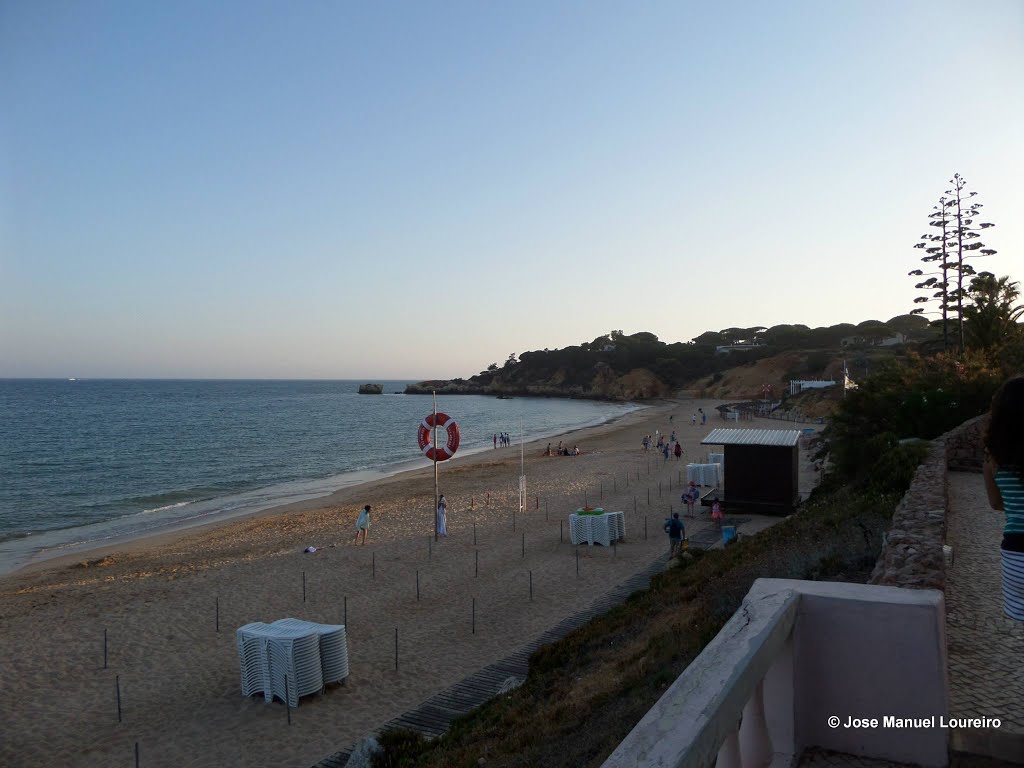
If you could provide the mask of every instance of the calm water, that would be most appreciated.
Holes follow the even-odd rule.
[[[0,572],[10,569],[37,552],[196,522],[326,494],[341,487],[402,469],[428,465],[416,447],[416,426],[432,408],[430,397],[397,395],[360,396],[355,381],[262,381],[0,380]],[[528,438],[550,435],[615,418],[636,406],[583,401],[465,396],[438,398],[438,408],[456,418],[463,434],[459,454],[491,447],[491,435],[502,430],[518,435],[520,415]],[[386,393],[404,390],[406,382],[383,382]]]

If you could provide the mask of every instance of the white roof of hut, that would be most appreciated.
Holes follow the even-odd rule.
[[[793,447],[797,445],[801,436],[801,430],[777,429],[751,429],[715,428],[701,442],[701,444],[712,445],[741,445],[787,447]]]

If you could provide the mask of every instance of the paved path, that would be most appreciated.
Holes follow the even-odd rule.
[[[953,747],[964,751],[1024,762],[1024,623],[1008,619],[1002,611],[1000,546],[1004,515],[991,509],[988,503],[982,475],[970,473],[950,473],[946,542],[953,548],[951,565],[947,559],[947,586],[945,594],[947,613],[947,644],[949,656],[950,716],[999,718],[1003,723],[997,731],[954,731]]]

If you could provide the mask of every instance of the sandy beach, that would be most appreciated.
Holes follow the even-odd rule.
[[[483,666],[505,656],[668,552],[661,525],[671,505],[679,512],[679,475],[688,460],[702,460],[708,448],[698,444],[711,428],[725,426],[710,401],[687,400],[660,404],[560,438],[583,452],[579,457],[543,456],[548,439],[526,445],[527,514],[517,516],[518,445],[450,461],[440,465],[441,490],[447,496],[449,537],[433,544],[433,486],[430,466],[320,499],[205,528],[145,539],[39,564],[0,579],[0,640],[4,661],[4,695],[0,701],[0,766],[132,766],[134,742],[139,744],[141,766],[309,766]],[[292,616],[325,623],[342,623],[346,604],[351,675],[346,684],[303,699],[288,725],[284,705],[241,696],[234,631],[243,624]],[[558,527],[585,501],[626,513],[626,541],[613,549],[581,547],[578,576],[567,524],[560,544]],[[675,429],[685,451],[682,461],[641,451],[641,436]],[[354,520],[363,504],[374,506],[368,545],[353,546]],[[757,419],[741,426],[782,429],[805,426]],[[810,490],[814,477],[805,456],[801,464],[801,490]],[[689,422],[699,407],[709,413],[706,426]],[[703,514],[687,533],[713,525]],[[394,629],[399,633],[399,665],[395,670]],[[115,686],[120,683],[122,718],[119,724]],[[103,667],[104,630],[108,638],[108,668]],[[752,531],[772,521],[754,518],[748,525]],[[471,632],[472,601],[476,599],[476,633]],[[531,570],[535,599],[528,597]]]

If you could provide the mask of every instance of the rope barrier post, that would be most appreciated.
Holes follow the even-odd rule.
[[[396,627],[394,631],[394,647],[395,671],[398,672],[398,628]]]
[[[532,569],[529,572],[529,591],[530,601],[534,600],[533,599],[533,592],[532,573]]]
[[[103,669],[108,669],[108,632],[106,628],[104,628],[103,643]]]
[[[307,602],[306,601],[306,572],[302,570],[302,593],[303,603]]]
[[[219,595],[215,599],[215,631],[219,634]]]
[[[647,540],[648,538],[647,520],[647,516],[645,514],[644,519],[644,539]]]
[[[122,712],[121,697],[119,681],[119,674],[115,678],[116,697],[117,713],[118,722],[121,723],[122,721]]]
[[[416,570],[416,598],[418,602],[420,599],[420,585],[419,572],[420,571]]]
[[[473,526],[473,541],[475,547],[477,544],[477,535],[476,524],[474,521]]]
[[[140,764],[139,747],[139,743],[135,741],[134,746],[135,768],[139,768]]]
[[[563,543],[563,521],[559,519],[559,544]]]
[[[634,513],[638,512],[637,511],[637,498],[634,494],[633,503],[634,509]]]
[[[475,552],[475,577],[478,577],[479,573],[479,552],[477,549]]]
[[[475,636],[475,596],[472,599],[472,608],[471,627],[471,631]]]

